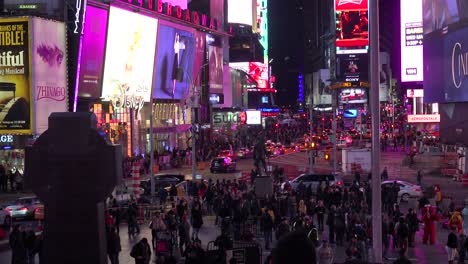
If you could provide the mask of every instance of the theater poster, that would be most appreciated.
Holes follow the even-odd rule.
[[[0,20],[0,134],[32,134],[32,114],[31,103],[32,99],[31,86],[30,44],[30,24],[28,18],[6,18]]]
[[[47,130],[48,126],[48,118],[51,113],[56,112],[66,112],[68,109],[67,75],[66,32],[65,23],[39,18],[32,18],[33,36],[32,54],[33,58],[34,93],[35,133],[40,134]]]

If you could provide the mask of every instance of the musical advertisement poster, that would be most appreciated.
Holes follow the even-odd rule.
[[[0,134],[32,134],[32,119],[31,102],[32,96],[31,92],[30,57],[29,51],[30,47],[29,35],[30,25],[28,18],[10,18],[6,19],[0,19]]]

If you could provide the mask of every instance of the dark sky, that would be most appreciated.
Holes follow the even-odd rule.
[[[273,58],[272,69],[272,73],[276,78],[276,88],[278,89],[277,100],[277,104],[281,106],[286,105],[294,105],[297,101],[297,78],[302,60],[303,42],[302,18],[299,6],[301,1],[333,1],[331,0],[270,0],[268,4],[270,17],[269,26],[270,50],[270,59]],[[385,1],[380,1],[380,17],[381,51],[386,51],[390,53],[391,57],[391,65],[393,73],[393,78],[399,78],[399,65],[400,61],[399,54],[399,45],[400,41],[399,30],[399,0]],[[385,45],[381,42],[386,41]]]

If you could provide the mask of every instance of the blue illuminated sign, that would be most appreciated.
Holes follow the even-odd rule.
[[[298,102],[304,102],[304,85],[303,76],[304,75],[300,74],[298,76]]]

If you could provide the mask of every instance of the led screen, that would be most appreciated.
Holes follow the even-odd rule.
[[[246,124],[253,125],[260,125],[261,123],[261,111],[252,110],[248,110],[247,112],[246,110],[246,118],[247,116]]]
[[[102,96],[107,100],[117,100],[125,104],[137,101],[138,103],[150,101],[152,82],[158,20],[144,15],[111,6],[110,10],[108,31]]]
[[[342,89],[340,93],[339,94],[339,103],[345,104],[350,103],[366,103],[367,101],[367,93],[365,89],[359,88],[345,88],[347,89]]]
[[[357,109],[348,109],[343,111],[343,117],[348,118],[356,118],[358,114],[358,113]]]
[[[336,44],[337,48],[348,48],[365,47],[369,45],[368,30],[368,0],[335,0],[336,22]]]
[[[422,0],[401,0],[401,19],[400,23],[401,31],[401,82],[418,82],[423,81],[423,41],[422,8]]]
[[[242,62],[240,63],[230,63],[229,66],[235,69],[240,70],[248,74],[249,76],[248,83],[256,85],[257,88],[269,88],[268,79],[268,68],[266,64],[257,62]]]
[[[451,24],[456,23],[461,19],[466,19],[468,16],[468,0],[423,0],[422,10],[423,12],[424,30],[424,34],[427,34],[437,30],[439,30]]]
[[[222,47],[208,46],[209,62],[209,80],[210,92],[215,93],[223,93],[223,51]]]
[[[190,86],[194,69],[194,65],[195,49],[196,45],[195,36],[192,32],[185,31],[181,29],[165,25],[160,25],[159,29],[157,51],[156,65],[154,75],[154,86],[153,97],[159,99],[182,99],[186,97],[190,91]]]
[[[108,14],[107,10],[91,6],[87,6],[84,27],[84,33],[82,43],[82,49],[79,76],[79,97],[88,97],[97,99],[101,96],[102,74],[104,59],[104,54],[106,42],[106,33]]]
[[[368,53],[363,53],[361,54],[337,54],[337,78],[341,81],[349,82],[353,82],[368,81]]]
[[[236,23],[241,24],[248,25],[252,26],[253,20],[253,4],[252,0],[228,0],[228,23]]]

